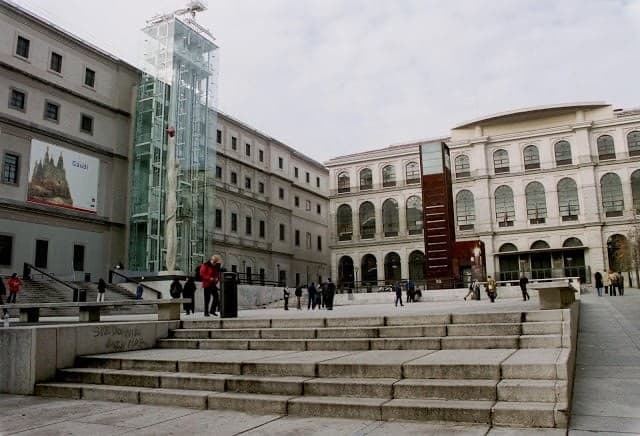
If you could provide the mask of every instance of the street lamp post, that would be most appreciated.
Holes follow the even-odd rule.
[[[357,293],[358,273],[359,269],[356,265],[354,268],[355,281],[354,282],[354,288],[356,291]]]

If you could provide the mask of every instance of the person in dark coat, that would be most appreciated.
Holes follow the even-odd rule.
[[[595,286],[597,293],[598,297],[602,297],[603,287],[603,278],[602,274],[598,271],[597,271],[594,276]]]
[[[106,283],[102,278],[100,278],[97,286],[98,290],[96,302],[103,302],[105,301]]]
[[[142,300],[143,298],[144,287],[143,286],[141,282],[144,280],[144,277],[141,277],[141,278],[137,285],[136,290],[136,300]]]
[[[296,302],[296,306],[298,310],[301,310],[301,303],[302,289],[302,285],[298,285],[295,289]]]
[[[186,282],[182,290],[182,294],[183,298],[192,300],[190,302],[184,303],[183,307],[187,315],[191,313],[195,314],[195,300],[194,298],[196,290],[196,285],[193,277],[189,277]]]
[[[399,282],[395,285],[394,289],[395,291],[395,304],[396,308],[398,305],[398,301],[400,304],[400,306],[404,306],[402,302],[402,288]]]
[[[523,273],[520,278],[519,283],[524,301],[530,300],[530,297],[527,290],[528,279]]]
[[[176,299],[181,297],[182,296],[183,288],[178,278],[175,278],[172,282],[170,286],[170,294],[172,298]]]
[[[307,309],[309,310],[310,309],[315,310],[316,304],[317,294],[317,290],[315,284],[315,282],[312,282],[308,287],[308,305]]]
[[[283,288],[284,307],[284,310],[286,311],[290,310],[288,308],[288,304],[290,293],[286,288]]]
[[[618,294],[619,296],[623,296],[624,294],[624,278],[621,271],[620,270],[617,274],[618,278]]]
[[[328,311],[329,310],[333,310],[333,302],[335,294],[336,289],[335,285],[331,280],[331,278],[328,278],[327,280],[325,292],[325,298],[326,302],[325,305]]]
[[[6,297],[6,289],[4,281],[4,280],[0,275],[0,305],[4,305],[3,298],[5,295]],[[8,315],[8,311],[5,307],[3,310],[3,314],[6,318]]]

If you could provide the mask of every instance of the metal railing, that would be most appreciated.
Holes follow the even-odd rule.
[[[147,285],[140,280],[136,280],[136,278],[130,277],[125,274],[120,270],[110,269],[109,272],[109,283],[113,285],[113,276],[117,276],[123,278],[125,281],[125,283],[134,283],[137,285],[142,285],[144,289],[146,289],[154,293],[157,299],[162,299],[162,293],[159,291]],[[167,277],[159,276],[154,276],[154,279],[157,279],[159,281],[173,280],[176,276],[165,276]],[[182,279],[186,279],[186,277],[181,277]]]
[[[42,277],[46,277],[51,280],[71,290],[73,297],[73,302],[86,301],[86,290],[82,289],[77,286],[60,279],[54,276],[54,275],[34,266],[31,264],[25,262],[23,265],[23,276],[22,274],[24,280],[32,280],[32,275],[31,273],[33,269],[38,272]]]

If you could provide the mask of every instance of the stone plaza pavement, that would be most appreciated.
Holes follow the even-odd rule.
[[[195,410],[173,407],[123,404],[81,400],[68,400],[26,396],[0,395],[0,434],[69,435],[151,434],[283,435],[381,435],[385,434],[466,435],[510,435],[567,434],[564,429],[526,429],[492,428],[487,425],[463,425],[393,421],[388,422],[327,418],[317,418],[271,415],[254,415],[222,410]],[[568,433],[572,435],[615,434],[640,434],[640,318],[640,291],[628,288],[624,297],[596,297],[590,294],[582,296],[580,327],[572,417]],[[388,305],[342,306],[331,312],[323,311],[321,315],[327,317],[455,312],[528,310],[537,308],[537,301],[502,300],[492,305],[486,301],[472,302],[420,303],[398,308]],[[240,312],[240,318],[267,317],[316,317],[305,310],[284,312],[281,308]],[[203,318],[199,315],[185,319]]]

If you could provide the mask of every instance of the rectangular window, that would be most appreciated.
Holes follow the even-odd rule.
[[[285,226],[284,224],[280,224],[279,227],[279,240],[281,241],[285,241]]]
[[[85,75],[84,84],[89,87],[94,88],[95,86],[95,71],[89,68],[85,68]]]
[[[222,131],[218,129],[216,133],[216,140],[218,144],[222,144]]]
[[[264,194],[264,186],[265,186],[263,182],[259,182],[258,189],[258,190],[260,194]]]
[[[85,249],[84,245],[78,245],[74,244],[73,249],[73,265],[74,271],[84,271]]]
[[[215,176],[216,178],[221,179],[222,177],[222,168],[220,166],[216,166],[216,171]]]
[[[83,114],[81,116],[81,123],[80,130],[85,133],[89,134],[93,134],[93,118],[90,116]]]
[[[237,173],[235,172],[231,172],[231,184],[236,185],[237,185]]]
[[[55,103],[47,101],[45,101],[44,118],[47,120],[57,122],[59,121],[59,105]]]
[[[283,188],[279,188],[279,199],[284,199],[284,190]]]
[[[50,63],[50,70],[55,71],[53,72],[61,73],[62,67],[62,55],[59,54],[55,52],[51,52]]]
[[[20,36],[18,36],[17,41],[15,54],[19,56],[26,59],[29,58],[30,44],[30,40],[24,37]]]
[[[237,139],[236,137],[232,137],[232,148],[233,150],[237,150]]]
[[[237,232],[238,219],[238,215],[235,213],[231,213],[231,231],[233,232]]]
[[[264,161],[264,152],[263,150],[259,150],[259,161],[262,162]]]
[[[283,159],[284,158],[280,157],[278,159],[278,167],[281,169],[283,169]]]
[[[0,235],[0,265],[7,266],[11,266],[12,262],[12,255],[13,237],[8,235]]]
[[[11,92],[9,102],[9,108],[16,109],[16,110],[25,111],[26,105],[26,94],[23,92],[15,89],[11,89]]]
[[[251,178],[247,177],[245,179],[245,189],[246,189],[250,190],[251,188],[252,183]]]
[[[311,209],[311,202],[310,200],[306,200],[305,205],[305,209],[306,211],[310,211]]]
[[[307,232],[306,235],[306,247],[307,249],[311,249],[312,247],[312,237],[311,233]]]
[[[306,172],[306,183],[310,183],[310,173],[308,172]]]
[[[264,220],[260,220],[259,223],[259,237],[261,238],[265,238],[265,234],[266,224]]]
[[[298,167],[294,167],[294,177],[297,178],[299,177],[299,171]]]
[[[323,237],[319,236],[317,238],[317,247],[318,251],[322,251],[322,238]]]
[[[216,209],[215,212],[215,227],[219,229],[223,228],[222,227],[222,210],[220,209]]]
[[[317,214],[321,214],[321,205],[319,204],[318,203],[316,208]]]
[[[299,207],[300,203],[300,200],[298,196],[295,196],[294,199],[294,203],[295,207]]]
[[[46,269],[48,261],[48,241],[44,240],[36,240],[35,255],[34,264],[36,268],[42,268]]]
[[[19,156],[14,154],[9,153],[5,153],[4,158],[3,165],[2,178],[2,182],[6,184],[18,184],[18,180],[19,174],[18,170],[19,168]]]
[[[251,145],[248,143],[246,143],[245,146],[245,152],[246,156],[251,156]]]
[[[251,235],[252,233],[252,218],[250,217],[245,217],[245,231],[246,235]]]
[[[299,230],[295,230],[295,246],[300,246],[300,232]]]
[[[320,177],[316,177],[316,185],[319,189],[320,185]]]

